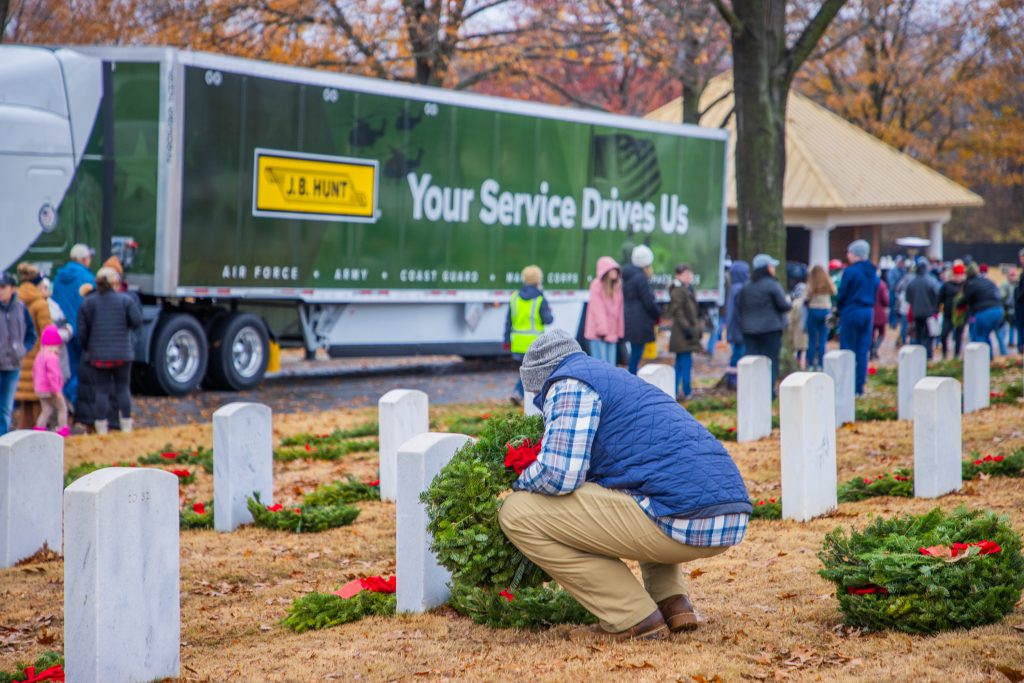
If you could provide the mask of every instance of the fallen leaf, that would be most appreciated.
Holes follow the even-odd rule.
[[[620,670],[643,669],[651,669],[656,668],[653,664],[646,660],[639,663],[633,662],[620,662],[613,666],[611,670]]]
[[[695,579],[701,576],[706,573],[702,569],[696,568],[690,572],[690,578]]]
[[[36,639],[39,644],[44,645],[50,645],[56,641],[56,635],[51,632],[47,629],[43,629],[39,634]]]
[[[798,594],[796,593],[781,593],[776,596],[780,599],[790,599],[798,596]]]

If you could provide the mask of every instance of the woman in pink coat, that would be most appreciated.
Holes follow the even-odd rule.
[[[595,279],[591,282],[589,290],[589,300],[585,321],[584,335],[589,343],[590,356],[610,362],[613,366],[617,364],[617,344],[624,334],[624,307],[619,264],[611,257],[603,256],[598,259]]]
[[[34,360],[32,369],[33,387],[41,402],[41,411],[34,429],[45,431],[51,418],[56,415],[57,434],[68,437],[67,409],[63,394],[64,379],[60,356],[60,349],[63,341],[56,325],[50,324],[43,329],[40,341],[40,349]]]

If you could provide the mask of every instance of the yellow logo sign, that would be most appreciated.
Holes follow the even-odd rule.
[[[259,216],[341,221],[376,222],[378,161],[374,160],[307,154],[258,148],[255,152],[253,206],[253,215]]]

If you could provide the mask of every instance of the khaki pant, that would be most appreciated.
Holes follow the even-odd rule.
[[[681,563],[713,556],[726,551],[726,547],[699,547],[682,544],[670,538],[649,518],[630,495],[587,482],[568,496],[552,496],[520,491],[508,495],[499,512],[499,521],[506,535],[524,554],[543,569],[601,621],[602,628],[614,632],[625,630],[639,623],[657,609],[656,602],[674,595],[686,594]],[[620,557],[639,561],[643,578],[642,587]]]

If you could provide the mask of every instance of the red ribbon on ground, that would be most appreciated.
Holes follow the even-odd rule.
[[[381,576],[372,576],[353,580],[347,583],[338,590],[332,593],[344,599],[348,599],[365,590],[371,592],[386,593],[395,594],[397,584],[395,575],[386,579]]]

